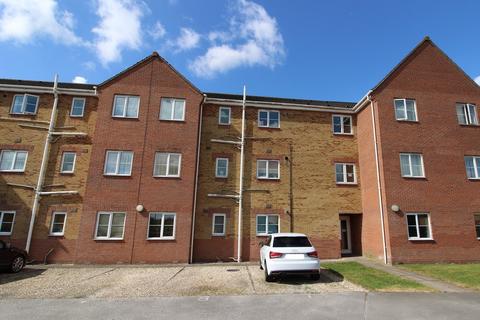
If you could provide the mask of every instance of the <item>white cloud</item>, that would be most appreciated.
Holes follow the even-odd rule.
[[[179,37],[173,41],[167,41],[167,47],[174,48],[172,49],[176,52],[186,51],[198,47],[201,39],[201,35],[192,29],[188,28],[181,28]]]
[[[0,41],[5,41],[12,40],[23,44],[28,43],[39,37],[44,36],[50,37],[55,41],[66,44],[81,44],[84,42],[73,32],[74,20],[73,14],[68,11],[59,9],[58,4],[56,0],[0,0]]]
[[[73,84],[74,83],[84,84],[87,83],[87,79],[81,76],[75,76],[72,80]]]
[[[479,86],[480,84],[480,76],[477,76],[474,80]]]
[[[86,69],[90,71],[92,71],[96,69],[96,64],[92,61],[87,61],[83,63],[82,62],[82,66]]]
[[[142,43],[142,33],[141,18],[148,9],[144,3],[136,0],[99,0],[96,13],[100,19],[99,24],[91,30],[96,36],[93,44],[99,59],[104,66],[112,62],[120,61],[123,49],[139,49]]]
[[[188,66],[197,76],[209,78],[241,66],[251,66],[258,65],[273,68],[281,62],[285,56],[284,43],[283,38],[279,30],[276,19],[270,16],[267,12],[264,7],[254,2],[246,0],[238,0],[234,8],[234,14],[230,21],[230,28],[228,32],[218,31],[211,32],[208,39],[213,42],[205,54],[198,57]]]
[[[164,26],[158,21],[157,21],[150,32],[149,33],[152,37],[155,41],[164,37],[166,33],[166,30]]]

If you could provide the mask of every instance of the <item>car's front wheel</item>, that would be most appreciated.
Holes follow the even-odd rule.
[[[22,270],[25,264],[25,258],[22,256],[16,256],[12,261],[11,266],[10,268],[11,272],[16,273]]]
[[[266,261],[264,263],[264,267],[265,281],[268,282],[273,282],[274,278],[273,276],[268,274],[268,271]]]

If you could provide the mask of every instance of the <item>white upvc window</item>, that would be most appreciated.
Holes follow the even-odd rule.
[[[12,234],[16,211],[0,211],[0,235],[10,235]]]
[[[276,180],[280,179],[280,161],[278,160],[257,160],[257,179],[269,179]]]
[[[396,120],[405,121],[418,121],[417,114],[416,101],[412,99],[394,99],[395,112]]]
[[[215,177],[222,178],[226,178],[228,177],[228,173],[229,159],[227,158],[216,158],[216,164],[215,173]]]
[[[465,156],[465,163],[467,175],[468,179],[480,179],[480,156]]]
[[[52,217],[50,229],[50,235],[53,236],[63,236],[64,234],[65,226],[67,217],[67,213],[65,212],[52,212]]]
[[[352,121],[352,117],[348,115],[333,115],[332,118],[332,129],[334,134],[344,134],[349,135],[353,134]]]
[[[102,240],[122,240],[124,236],[125,221],[126,217],[126,212],[98,212],[97,216],[97,220],[96,231],[95,239]]]
[[[408,240],[432,240],[430,218],[428,213],[407,213],[406,215],[408,231]]]
[[[474,216],[475,226],[477,240],[478,238],[480,241],[480,214],[475,214]]]
[[[213,214],[212,223],[212,235],[215,236],[223,236],[225,235],[226,215],[227,214],[220,214],[216,213],[218,214]]]
[[[104,169],[104,175],[130,176],[131,174],[133,159],[133,151],[106,151],[106,159]]]
[[[231,108],[229,107],[220,107],[219,110],[219,115],[218,124],[223,125],[230,125],[231,123]]]
[[[11,108],[11,114],[36,114],[37,112],[39,100],[39,96],[32,95],[28,94],[24,94],[22,95],[16,95],[14,96]]]
[[[336,163],[335,165],[336,183],[339,184],[355,184],[357,183],[356,176],[356,169],[354,164],[348,163]]]
[[[124,118],[138,118],[139,109],[140,97],[136,96],[118,95],[115,95],[114,100],[114,104],[112,114],[113,117]]]
[[[74,152],[63,152],[62,158],[61,169],[61,173],[73,173],[75,168],[76,158],[76,153]]]
[[[156,152],[155,157],[154,167],[154,171],[153,176],[158,177],[180,177],[181,165],[181,154],[177,153],[172,153]]]
[[[160,120],[180,121],[184,121],[185,117],[185,107],[186,103],[185,99],[169,98],[161,98],[160,115]]]
[[[82,117],[84,116],[84,112],[86,100],[85,98],[78,97],[74,97],[72,100],[71,110],[70,115],[72,117]]]
[[[258,113],[258,125],[259,127],[272,128],[279,128],[280,126],[280,113],[279,111],[269,110],[259,110]]]
[[[474,104],[462,103],[457,103],[456,106],[457,117],[459,124],[466,125],[478,125],[478,120],[476,107]]]
[[[422,154],[414,153],[400,153],[400,159],[401,171],[402,177],[417,178],[425,178],[423,158]]]
[[[278,233],[280,229],[279,226],[279,217],[278,215],[266,214],[267,215],[262,214],[256,216],[256,232],[257,236],[264,236],[275,233]]]
[[[152,240],[171,240],[175,239],[176,218],[176,214],[171,212],[151,212],[149,215],[149,219],[147,239]]]
[[[2,150],[0,153],[0,171],[7,172],[24,172],[25,170],[27,160],[28,156],[28,152],[20,150]]]

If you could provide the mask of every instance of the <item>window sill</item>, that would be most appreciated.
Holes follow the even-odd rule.
[[[478,178],[468,178],[469,181],[480,181],[480,177]]]
[[[127,175],[113,174],[103,174],[104,177],[131,177],[131,174]]]
[[[356,186],[359,184],[356,182],[352,183],[344,182],[336,182],[336,185],[341,186]]]
[[[432,238],[410,238],[407,240],[411,241],[415,241],[413,242],[420,241],[434,241],[434,239]]]
[[[60,172],[60,175],[69,176],[73,176],[74,174],[74,172]]]
[[[80,115],[82,116],[78,115],[78,116],[74,115],[70,115],[70,118],[75,118],[80,119],[84,117],[84,115]]]
[[[267,237],[271,235],[272,234],[256,234],[256,237]]]
[[[226,237],[226,235],[224,234],[212,234],[212,237]]]
[[[257,180],[259,181],[272,182],[279,182],[280,180],[280,178],[258,178],[257,176]]]
[[[186,123],[185,119],[180,120],[168,119],[159,119],[159,121],[163,122],[178,123]]]
[[[18,174],[22,174],[26,172],[24,171],[8,170],[0,170],[0,173],[9,173]]]
[[[402,178],[407,179],[412,179],[425,180],[427,179],[426,176],[402,176]]]
[[[225,123],[218,123],[218,126],[221,127],[225,127],[226,128],[231,127],[231,123],[226,124],[228,123],[223,124]]]
[[[181,179],[181,176],[155,176],[154,174],[153,178],[160,179],[170,179],[177,180]]]
[[[64,234],[50,234],[47,236],[52,237],[58,238],[59,237],[63,238],[64,236]]]
[[[458,124],[462,127],[480,127],[480,124]]]
[[[37,115],[37,113],[9,113],[9,115],[14,116],[26,116],[33,117]]]
[[[339,133],[333,132],[333,135],[336,136],[354,136],[354,134],[352,133]]]
[[[171,238],[148,238],[145,240],[152,241],[172,241],[176,239],[173,237]]]
[[[122,241],[125,239],[123,238],[94,238],[95,241]]]
[[[396,119],[397,122],[406,123],[418,124],[421,123],[417,120],[412,120],[400,119]]]
[[[0,233],[0,236],[10,236],[13,234],[11,233]]]
[[[130,117],[114,116],[112,114],[112,119],[127,120],[139,120],[139,119],[138,115],[137,117]]]
[[[279,130],[282,128],[278,127],[272,127],[262,126],[258,126],[259,129],[268,129],[275,130]]]

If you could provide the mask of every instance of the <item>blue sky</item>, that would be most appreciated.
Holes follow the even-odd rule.
[[[99,83],[156,50],[203,91],[240,93],[245,83],[249,94],[309,99],[357,101],[412,49],[427,34],[474,79],[480,76],[480,41],[477,23],[480,1],[470,1],[435,1],[354,1],[225,0],[151,0],[0,0],[0,78],[52,80],[54,73],[59,73],[61,81],[85,81]]]

